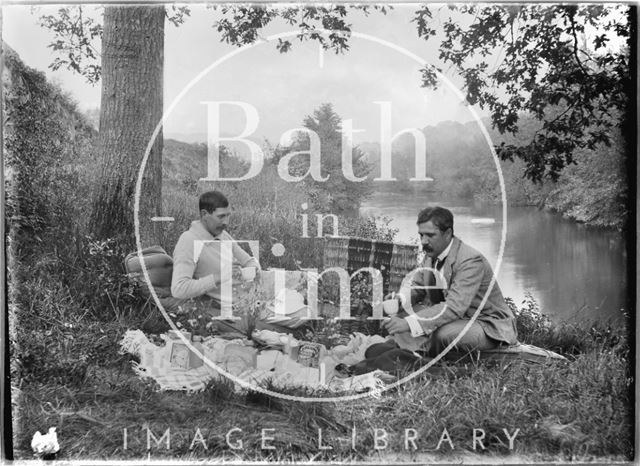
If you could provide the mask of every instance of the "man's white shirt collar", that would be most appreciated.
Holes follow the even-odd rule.
[[[444,250],[437,258],[437,260],[439,260],[441,262],[447,257],[451,249],[453,241],[453,237],[450,242],[446,248]]]
[[[418,321],[418,318],[415,314],[411,314],[405,318],[405,320],[409,326],[411,334],[414,338],[424,335],[425,333],[422,327]],[[404,287],[398,292],[403,306],[408,312],[407,303],[410,302],[411,288],[406,288]],[[451,249],[453,241],[453,237],[449,244],[437,258],[441,262],[447,257]],[[432,258],[432,264],[436,263]]]

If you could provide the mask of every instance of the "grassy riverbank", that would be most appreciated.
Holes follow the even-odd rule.
[[[61,447],[60,459],[143,459],[150,458],[302,461],[411,459],[426,455],[435,460],[449,461],[471,453],[485,457],[515,455],[528,461],[553,460],[631,459],[632,450],[633,400],[629,342],[624,329],[600,326],[555,328],[544,324],[545,319],[523,308],[519,316],[520,340],[543,344],[567,355],[570,361],[535,364],[517,361],[495,366],[481,363],[441,367],[436,374],[423,374],[376,399],[371,397],[340,403],[301,403],[272,398],[255,393],[234,392],[228,380],[212,382],[204,392],[191,395],[157,392],[153,383],[139,380],[130,369],[130,357],[119,355],[115,344],[127,328],[157,329],[163,322],[123,314],[107,324],[80,320],[60,337],[88,359],[83,374],[73,368],[35,374],[13,384],[16,457],[29,458],[32,433],[56,426]],[[147,451],[147,427],[158,440],[170,428],[169,450],[164,440]],[[235,446],[240,438],[244,449],[232,450],[224,437],[234,428],[243,430],[231,432],[229,442]],[[262,435],[274,438],[265,444],[276,446],[274,450],[261,449]],[[386,449],[375,449],[376,428],[379,448],[385,445],[382,437],[386,434]],[[416,452],[410,441],[405,449],[405,435],[415,439]],[[473,447],[474,428],[482,442]],[[333,449],[319,449],[319,428],[322,432],[322,446]],[[60,361],[44,360],[43,364],[60,365]],[[513,438],[512,450],[507,437]]]
[[[538,365],[517,361],[497,366],[481,364],[440,368],[437,373],[422,375],[377,399],[369,397],[345,403],[298,403],[245,392],[234,392],[228,381],[217,381],[200,394],[158,393],[154,383],[138,379],[131,369],[131,357],[118,354],[118,342],[129,328],[155,333],[168,329],[167,324],[143,302],[122,273],[123,246],[115,241],[96,242],[68,228],[68,211],[44,231],[44,241],[31,244],[11,264],[11,377],[16,458],[31,458],[30,440],[35,432],[57,426],[62,460],[167,458],[176,459],[335,461],[427,458],[451,462],[474,455],[487,459],[512,455],[529,460],[631,459],[633,439],[632,345],[625,327],[586,323],[554,327],[531,300],[517,306],[519,339],[564,354],[570,361]],[[301,238],[296,209],[304,199],[296,189],[282,190],[276,200],[260,195],[262,183],[279,183],[276,177],[259,179],[229,194],[235,208],[233,231],[239,237],[260,239],[262,264],[289,268],[318,264],[322,240]],[[176,222],[164,231],[165,246],[170,250],[175,238],[194,216],[196,194],[171,185],[165,200],[166,213],[176,217]],[[375,223],[341,217],[342,234],[392,239],[394,231],[378,228]],[[164,440],[147,451],[147,431],[160,440],[168,428],[171,437],[168,450]],[[275,242],[287,245],[287,253],[279,259],[268,253]],[[405,429],[415,438],[416,452],[405,449]],[[243,450],[230,449],[225,437],[234,427],[229,441],[243,440]],[[381,438],[386,434],[386,449],[375,449],[375,430]],[[262,428],[269,439],[275,450],[261,449]],[[70,218],[81,218],[82,203],[78,203]],[[474,428],[483,442],[473,449]],[[320,449],[318,429],[322,429],[322,445],[333,449]],[[351,441],[355,425],[355,449]],[[513,438],[512,450],[507,435]]]
[[[437,373],[424,374],[377,399],[369,397],[346,403],[298,403],[233,390],[227,381],[217,381],[198,394],[159,393],[153,383],[139,380],[131,369],[131,357],[118,354],[118,342],[129,328],[156,334],[169,328],[126,279],[121,261],[132,250],[133,236],[94,239],[87,226],[93,192],[101,182],[95,161],[95,132],[60,90],[47,83],[44,75],[11,60],[12,84],[5,100],[7,109],[7,192],[9,339],[14,458],[32,459],[30,444],[33,434],[56,426],[60,445],[59,460],[183,459],[328,461],[408,459],[415,457],[456,461],[474,454],[488,461],[511,454],[532,461],[540,459],[630,459],[633,439],[632,345],[623,326],[590,325],[552,327],[530,301],[517,313],[520,339],[565,354],[571,361],[536,365],[520,362],[491,366],[482,364],[440,368]],[[314,238],[316,214],[339,213],[345,199],[355,209],[352,186],[284,182],[270,158],[259,176],[241,183],[218,183],[214,186],[227,194],[234,210],[231,228],[236,238],[260,241],[260,262],[266,267],[321,267],[322,239]],[[144,246],[160,243],[170,252],[180,234],[196,216],[198,181],[206,172],[205,148],[168,142],[164,152],[163,215],[175,217],[173,224],[145,225]],[[374,222],[341,215],[337,234],[392,240],[394,231]],[[243,450],[230,449],[225,437],[234,428],[242,429]],[[159,438],[169,428],[169,449],[161,442],[147,451],[147,431]],[[415,429],[417,453],[404,450],[405,429]],[[273,438],[274,450],[260,448],[262,428]],[[374,431],[387,435],[387,449],[375,449]],[[224,174],[240,165],[238,158],[225,157]],[[286,254],[277,257],[270,252],[276,243],[286,246]],[[303,212],[308,213],[310,238],[303,237]],[[485,446],[473,449],[474,428]],[[322,445],[333,449],[320,449],[318,429],[322,430]],[[487,177],[487,185],[493,189],[496,183]],[[446,427],[448,438],[440,442]],[[514,439],[510,450],[507,435]],[[357,429],[352,447],[353,425]]]

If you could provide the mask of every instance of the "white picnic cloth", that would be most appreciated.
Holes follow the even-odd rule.
[[[526,354],[537,357],[542,358],[562,360],[566,360],[565,357],[555,352],[529,344],[517,342],[516,344],[491,350],[483,350],[482,353],[492,354],[513,355]]]
[[[371,345],[385,341],[383,337],[376,335],[369,336],[358,333],[351,335],[349,343],[329,349],[321,362],[325,369],[323,384],[320,375],[320,369],[303,366],[278,350],[257,351],[248,340],[226,340],[215,337],[209,337],[203,341],[205,363],[200,367],[186,370],[174,367],[170,364],[170,345],[159,346],[149,341],[145,334],[139,330],[128,330],[120,343],[120,352],[139,356],[140,362],[133,362],[133,371],[142,378],[151,378],[157,382],[160,390],[181,390],[190,392],[203,390],[209,381],[223,376],[216,368],[216,366],[230,374],[252,384],[259,384],[269,379],[274,387],[306,387],[310,389],[325,388],[333,392],[357,392],[371,390],[376,393],[385,385],[381,378],[381,371],[345,378],[336,377],[334,369],[337,363],[354,364],[364,359],[364,352]],[[160,335],[165,342],[169,342],[168,335]],[[236,390],[242,389],[241,384],[235,383]]]

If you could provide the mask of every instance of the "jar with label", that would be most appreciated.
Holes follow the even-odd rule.
[[[171,367],[178,368],[186,370],[202,366],[204,363],[203,359],[195,353],[189,345],[184,343],[178,334],[169,332],[170,355],[169,359]],[[204,354],[204,348],[201,341],[201,337],[194,337],[194,342],[191,343],[191,347],[199,349],[197,350]],[[186,332],[182,333],[190,338],[190,333]]]
[[[318,368],[321,358],[323,358],[326,353],[326,348],[321,343],[303,342],[299,342],[298,349],[297,362],[306,367]]]

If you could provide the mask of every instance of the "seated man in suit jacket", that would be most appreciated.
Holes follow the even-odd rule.
[[[428,207],[419,213],[417,223],[421,242],[426,255],[422,269],[417,270],[410,281],[406,280],[396,297],[400,301],[404,311],[392,317],[384,325],[399,347],[412,351],[421,350],[432,357],[441,352],[461,334],[453,349],[462,352],[493,349],[502,344],[516,344],[517,336],[514,316],[504,299],[497,282],[489,289],[493,274],[490,264],[483,255],[454,236],[453,225],[453,214],[443,207]],[[480,307],[476,319],[462,335],[463,331]]]

